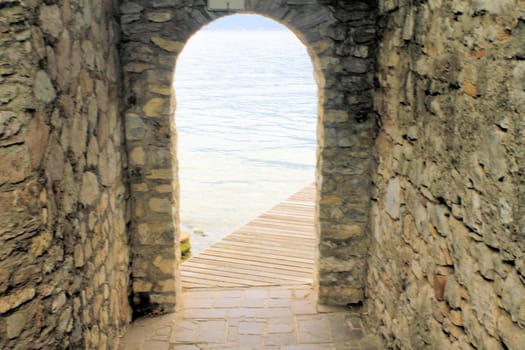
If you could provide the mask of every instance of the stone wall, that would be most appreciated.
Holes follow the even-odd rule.
[[[303,0],[246,0],[246,11],[271,17],[292,29],[307,47],[315,66],[319,87],[318,168],[319,301],[332,304],[360,303],[366,295],[372,329],[376,329],[390,349],[519,349],[525,342],[525,185],[524,180],[525,98],[525,5],[522,0],[425,1],[381,0],[378,23],[376,1]],[[120,331],[131,318],[128,295],[137,314],[154,311],[166,312],[175,309],[178,220],[178,195],[174,93],[171,87],[177,57],[192,34],[209,22],[230,13],[208,11],[202,0],[139,0],[132,2],[81,0],[4,0],[0,2],[0,264],[0,347],[17,349],[116,348]],[[119,56],[123,62],[124,77],[120,73]]]
[[[369,311],[374,328],[378,330],[390,349],[523,349],[525,342],[525,90],[525,2],[520,0],[428,1],[382,0],[381,5],[381,33],[375,106],[380,117],[381,131],[377,140],[378,173],[372,216],[372,242],[367,291]]]
[[[368,244],[371,175],[373,168],[373,143],[376,133],[376,122],[372,109],[372,93],[376,30],[376,9],[373,1],[333,1],[247,0],[245,12],[267,16],[289,27],[307,47],[314,63],[319,89],[318,165],[317,169],[319,248],[319,294],[322,302],[339,304],[356,303],[363,300],[366,271],[366,259]],[[203,26],[220,17],[234,12],[208,11],[204,1],[171,0],[135,1],[121,3],[122,41],[122,56],[124,69],[126,137],[130,160],[129,177],[131,185],[131,229],[133,308],[139,313],[172,311],[176,304],[176,269],[179,259],[176,247],[179,235],[177,161],[176,151],[175,100],[172,84],[176,60],[188,39]]]
[[[4,0],[0,4],[0,225],[0,346],[7,348],[116,348],[119,332],[131,318],[128,295],[136,314],[155,311],[166,312],[175,309],[177,280],[178,191],[175,125],[172,116],[175,109],[175,98],[171,86],[177,56],[190,36],[208,22],[231,13],[207,11],[204,1],[166,0],[128,2],[83,0],[41,1]],[[314,63],[319,87],[319,152],[317,176],[318,189],[319,277],[321,302],[343,304],[363,301],[368,241],[371,174],[373,167],[372,147],[377,127],[372,112],[372,85],[375,48],[375,7],[373,1],[254,1],[246,1],[246,11],[271,17],[292,29],[307,47]],[[124,62],[121,77],[120,56]],[[126,92],[121,94],[121,82]]]
[[[117,47],[119,36],[113,1],[84,0],[41,1],[2,0],[0,7],[0,348],[17,349],[116,349],[116,336],[130,319],[128,300],[128,253],[126,231],[126,189],[121,175],[124,163],[122,122],[119,116],[120,78]]]

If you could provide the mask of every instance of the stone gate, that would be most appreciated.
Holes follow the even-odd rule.
[[[267,16],[289,27],[307,47],[315,68],[319,91],[317,185],[317,221],[319,242],[318,281],[321,302],[341,304],[362,302],[371,331],[380,335],[387,349],[521,349],[525,343],[525,23],[524,0],[257,0],[246,0],[246,12]],[[177,303],[177,236],[179,232],[175,100],[172,83],[177,57],[189,37],[207,23],[232,12],[208,11],[205,0],[0,0],[0,347],[12,349],[117,349],[119,338],[135,313],[172,311]]]
[[[363,298],[368,240],[368,218],[373,161],[372,147],[377,125],[372,110],[372,78],[375,51],[375,6],[365,3],[347,4],[335,14],[331,8],[316,1],[262,1],[246,1],[245,12],[267,16],[289,27],[306,46],[313,62],[319,91],[318,162],[316,180],[318,187],[319,293],[322,302],[344,304],[361,302]],[[171,311],[175,305],[176,269],[178,262],[176,244],[179,233],[176,137],[176,99],[172,86],[177,57],[190,37],[203,26],[222,16],[235,13],[231,11],[210,11],[204,1],[147,1],[121,4],[123,39],[122,56],[124,73],[126,140],[129,156],[131,192],[131,235],[132,277],[135,308],[160,308]]]

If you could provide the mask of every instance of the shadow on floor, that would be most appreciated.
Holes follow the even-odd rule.
[[[307,350],[380,349],[365,338],[360,315],[344,307],[330,307],[316,304],[316,295],[310,285],[288,287],[273,287],[237,289],[194,289],[184,293],[182,310],[174,314],[139,320],[132,324],[126,335],[121,341],[120,350],[175,350],[234,349]]]

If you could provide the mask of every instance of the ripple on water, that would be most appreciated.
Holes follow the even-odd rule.
[[[200,251],[313,181],[315,164],[317,109],[317,88],[314,81],[312,65],[305,48],[290,31],[250,32],[228,32],[201,31],[190,40],[178,61],[175,80],[177,99],[176,121],[178,133],[178,150],[181,190],[181,216],[183,229],[190,232],[194,252]]]

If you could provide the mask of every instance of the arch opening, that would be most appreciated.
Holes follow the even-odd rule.
[[[174,86],[177,102],[175,117],[177,131],[182,232],[189,232],[193,254],[197,254],[219,239],[314,181],[317,114],[317,87],[313,78],[313,66],[304,46],[290,30],[274,21],[258,15],[238,14],[221,18],[208,25],[192,36],[177,59]]]
[[[339,9],[336,17],[329,6],[307,2],[303,4],[285,5],[275,0],[253,1],[247,2],[246,12],[266,16],[286,25],[305,45],[313,63],[318,90],[318,145],[316,175],[316,229],[318,240],[316,278],[320,302],[342,305],[363,301],[366,276],[370,203],[374,159],[373,146],[377,125],[374,120],[372,100],[375,41],[375,30],[370,19],[374,17],[374,8],[363,3],[360,21],[349,24],[342,14],[351,12],[352,8]],[[180,286],[177,266],[181,263],[177,245],[180,234],[177,138],[173,116],[176,107],[173,86],[175,62],[191,36],[213,20],[234,13],[210,11],[202,2],[188,7],[171,9],[169,14],[161,17],[151,14],[157,11],[154,4],[135,9],[142,14],[130,16],[124,26],[123,54],[125,95],[126,145],[129,157],[129,175],[131,191],[130,226],[132,305],[137,314],[151,312],[169,312],[175,309]]]

